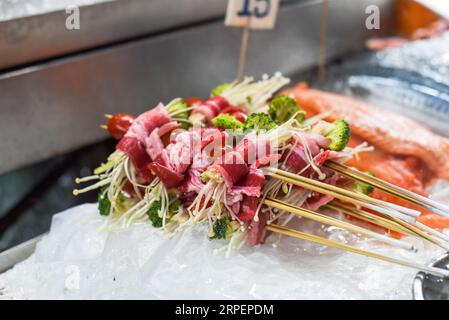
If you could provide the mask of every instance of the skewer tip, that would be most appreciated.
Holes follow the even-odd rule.
[[[100,124],[100,128],[101,128],[105,130],[109,129],[108,128],[107,125],[103,125],[105,124],[101,125]]]
[[[112,115],[110,114],[104,114],[104,117],[107,119],[111,119],[112,117]]]

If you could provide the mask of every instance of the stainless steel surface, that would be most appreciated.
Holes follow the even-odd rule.
[[[10,249],[0,253],[0,273],[2,273],[13,267],[16,264],[24,260],[30,256],[34,251],[37,243],[41,240],[44,235],[41,235]]]
[[[415,300],[449,300],[449,279],[444,277],[444,279],[420,272],[416,276],[413,283],[413,296]],[[432,266],[442,268],[449,269],[449,253],[446,254],[431,262],[428,266]]]
[[[225,28],[221,21],[141,39],[29,67],[0,75],[0,150],[0,173],[60,154],[104,138],[106,133],[97,126],[105,120],[101,114],[119,112],[139,113],[161,101],[166,102],[177,96],[207,95],[213,84],[235,78],[241,34],[241,29]],[[319,39],[320,1],[308,1],[285,6],[280,10],[276,29],[271,31],[256,31],[251,34],[246,73],[259,76],[264,72],[272,73],[279,70],[288,75],[309,68],[317,63]],[[334,57],[363,48],[365,39],[374,34],[365,28],[365,6],[375,4],[382,9],[382,32],[389,32],[388,22],[392,11],[390,0],[331,0],[330,4],[329,39],[329,57]]]
[[[208,0],[206,6],[203,0],[112,0],[88,5],[80,5],[80,30],[68,30],[65,26],[65,22],[68,15],[65,11],[64,6],[58,5],[55,11],[0,22],[0,48],[2,48],[2,55],[0,61],[0,69],[28,63],[101,45],[185,25],[191,23],[219,17],[224,14],[226,2],[222,0]],[[80,4],[88,1],[78,1]],[[72,1],[75,5],[77,1]]]

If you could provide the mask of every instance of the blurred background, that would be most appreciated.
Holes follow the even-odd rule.
[[[225,27],[223,23],[227,1],[221,0],[0,0],[0,252],[49,230],[52,214],[78,204],[96,201],[96,194],[89,193],[76,197],[72,195],[75,177],[87,175],[114,149],[114,143],[99,126],[106,121],[102,114],[122,112],[136,114],[175,97],[206,96],[216,84],[231,80],[236,76],[242,29]],[[446,43],[424,51],[422,56],[409,56],[403,51],[382,55],[379,50],[407,41],[434,37],[421,31],[439,21],[441,17],[412,0],[286,0],[281,2],[275,29],[251,32],[245,73],[254,76],[280,71],[292,78],[292,83],[302,80],[335,91],[343,91],[369,99],[365,88],[359,84],[351,88],[348,75],[360,75],[375,69],[376,77],[407,79],[449,94],[449,50]],[[367,7],[372,5],[380,9],[380,29],[366,28]],[[80,28],[72,30],[65,25],[73,6],[78,6],[80,15]],[[327,75],[325,81],[318,79],[318,66],[325,46]],[[448,122],[443,119],[434,129],[445,135]],[[433,58],[441,59],[424,69],[419,61]],[[434,101],[434,107],[447,107],[448,97]],[[367,39],[393,37],[388,40],[368,43],[373,52],[367,49]],[[400,75],[378,67],[383,64],[401,71]],[[424,74],[426,82],[419,77]]]

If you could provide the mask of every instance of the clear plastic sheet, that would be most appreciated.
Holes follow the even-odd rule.
[[[265,245],[252,249],[245,247],[227,259],[221,249],[227,242],[208,239],[200,226],[170,238],[147,224],[140,225],[127,229],[120,229],[109,232],[100,230],[104,220],[98,214],[96,205],[87,204],[70,209],[55,216],[49,235],[38,244],[35,254],[0,277],[4,297],[28,299],[128,299],[235,299],[239,298],[266,299],[412,299],[411,286],[416,271],[352,254],[342,252],[294,239],[271,235]],[[409,253],[367,240],[357,241],[359,246],[387,254],[426,262],[442,253],[437,247],[413,240],[421,250],[418,254]],[[331,238],[354,242],[354,237],[339,229],[328,230]],[[304,221],[301,228],[323,233],[323,229],[309,221]]]

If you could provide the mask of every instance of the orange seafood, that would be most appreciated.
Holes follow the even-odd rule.
[[[299,83],[295,87],[288,89],[283,93],[294,97],[302,108],[311,116],[324,112],[333,111],[326,120],[332,121],[343,118],[350,123],[352,133],[350,146],[354,146],[364,141],[375,147],[375,152],[363,153],[359,154],[359,158],[351,160],[347,165],[355,167],[360,170],[372,172],[375,176],[419,194],[426,195],[425,187],[432,183],[436,178],[449,179],[449,140],[438,135],[423,126],[408,118],[344,96],[315,89],[311,89],[304,83]],[[406,201],[377,190],[372,193],[373,197],[417,209],[425,214],[419,220],[432,227],[441,228],[449,227],[449,219],[438,216],[425,211]]]

